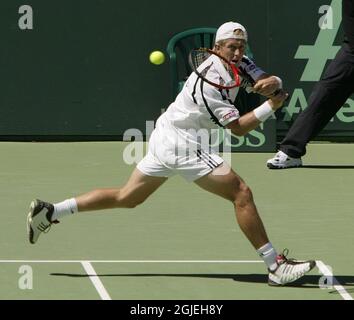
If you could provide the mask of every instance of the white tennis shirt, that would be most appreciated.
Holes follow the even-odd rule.
[[[235,99],[239,88],[225,90],[219,89],[203,81],[194,71],[187,80],[182,90],[176,98],[176,99],[168,108],[164,115],[165,119],[173,126],[180,129],[188,129],[192,128],[196,130],[203,128],[208,129],[217,128],[224,126],[240,117],[237,109],[232,103]],[[216,56],[212,55],[198,68],[198,72],[209,68],[206,74],[206,78],[213,82],[227,84],[231,82],[232,80],[219,58]]]
[[[165,113],[161,115],[157,121],[155,130],[153,131],[149,141],[149,149],[147,155],[138,163],[137,167],[144,175],[163,177],[169,177],[178,173],[189,181],[193,181],[207,174],[223,163],[223,159],[218,155],[218,147],[214,150],[210,142],[220,128],[239,118],[239,112],[233,103],[240,88],[235,88],[227,90],[219,89],[205,82],[194,73],[192,73],[174,102],[170,105]],[[220,60],[217,56],[210,56],[200,67],[200,71],[205,69],[207,78],[215,82],[226,84],[231,83],[231,78]],[[247,81],[242,82],[247,88]]]
[[[210,129],[223,127],[240,117],[239,112],[233,103],[235,101],[239,88],[225,89],[219,89],[211,85],[199,78],[197,74],[193,72],[187,80],[182,90],[178,95],[173,103],[171,103],[166,112],[160,117],[159,121],[168,121],[170,125],[178,129]],[[199,66],[198,71],[207,70],[205,77],[213,82],[225,85],[231,84],[232,80],[218,56],[212,55]],[[245,56],[242,60],[240,67],[244,72],[248,72],[248,76],[255,80],[266,72],[257,67],[250,59]],[[251,87],[250,83],[243,81],[244,87]]]

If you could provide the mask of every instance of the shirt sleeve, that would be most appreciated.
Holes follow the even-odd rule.
[[[203,89],[201,93],[203,102],[211,115],[212,119],[218,124],[224,127],[231,122],[238,119],[240,117],[239,112],[233,104],[229,96],[228,90],[219,89],[211,85],[204,82]],[[234,88],[229,90],[235,90]]]
[[[267,73],[255,64],[255,62],[246,56],[243,56],[238,66],[238,67],[241,72],[241,76],[243,79],[243,84],[242,84],[244,87],[253,86],[255,83],[259,78]]]

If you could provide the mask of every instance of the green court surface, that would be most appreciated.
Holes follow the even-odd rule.
[[[36,245],[29,244],[26,232],[26,217],[30,201],[36,197],[53,203],[97,188],[121,186],[126,180],[135,166],[125,164],[122,155],[127,144],[118,142],[54,143],[13,143],[1,142],[0,147],[1,160],[0,181],[1,225],[0,240],[0,299],[228,299],[232,300],[253,299],[306,299],[341,300],[354,298],[354,199],[353,194],[354,172],[354,144],[310,144],[303,168],[284,170],[268,170],[264,162],[274,154],[258,153],[236,153],[232,155],[232,167],[251,187],[258,208],[272,242],[277,249],[290,248],[289,257],[318,260],[319,267],[291,286],[279,288],[269,287],[266,283],[266,268],[237,226],[231,204],[188,183],[178,176],[168,181],[142,205],[133,209],[119,209],[79,214],[63,219],[59,225],[54,225],[48,234],[42,235]],[[326,278],[322,274],[330,275],[329,266],[334,274],[334,284],[324,289],[319,288]]]

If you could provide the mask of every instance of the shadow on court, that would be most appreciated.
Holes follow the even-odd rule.
[[[190,277],[197,278],[220,279],[227,279],[232,280],[237,282],[258,283],[263,284],[267,283],[268,279],[267,274],[170,274],[150,273],[146,274],[142,273],[136,274],[99,274],[95,275],[81,274],[55,273],[52,273],[49,275],[55,276],[78,277],[88,277],[92,276],[105,277],[170,277]],[[319,288],[319,282],[322,276],[316,275],[307,275],[296,281],[285,286],[287,287],[306,288]],[[354,286],[354,276],[343,276],[334,276],[340,284],[344,286]],[[338,293],[335,290],[329,293]]]
[[[299,168],[317,169],[354,169],[354,165],[304,165]]]

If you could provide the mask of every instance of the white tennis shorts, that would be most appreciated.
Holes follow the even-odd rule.
[[[223,163],[224,161],[219,155],[209,150],[201,149],[197,143],[192,141],[188,141],[179,134],[176,129],[170,126],[166,122],[158,123],[150,138],[149,143],[148,151],[145,157],[138,163],[137,167],[139,171],[148,176],[165,177],[170,177],[177,174],[182,176],[185,179],[190,182],[194,181],[208,174]]]

